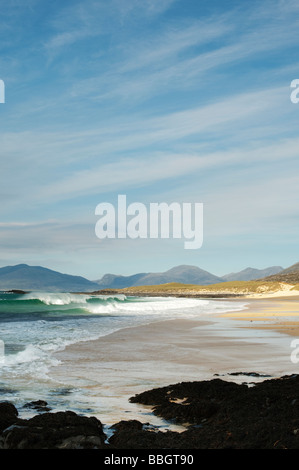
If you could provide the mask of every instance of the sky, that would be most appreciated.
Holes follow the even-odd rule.
[[[249,267],[260,268],[276,265],[287,267],[299,261],[298,245],[299,225],[299,104],[291,101],[291,82],[299,77],[298,37],[299,33],[299,2],[295,0],[123,0],[8,0],[0,3],[0,78],[5,85],[5,103],[0,103],[0,267],[22,263],[40,265],[62,272],[97,279],[108,273],[128,275],[140,272],[162,272],[181,264],[194,265],[220,276]],[[128,204],[138,202],[149,208],[151,203],[203,203],[203,245],[197,249],[184,249],[184,239],[167,238],[97,238],[94,228],[100,217],[94,213],[98,203],[110,203],[117,209],[118,195],[126,195]]]

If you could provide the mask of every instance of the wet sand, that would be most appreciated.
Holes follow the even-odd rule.
[[[112,424],[122,419],[137,419],[159,425],[163,423],[151,415],[149,408],[129,403],[129,398],[143,391],[184,381],[211,380],[217,374],[226,380],[233,380],[237,382],[256,382],[264,379],[242,375],[234,376],[228,375],[235,372],[254,373],[276,377],[299,372],[299,366],[291,361],[291,341],[297,333],[299,339],[299,303],[297,299],[275,299],[270,300],[260,299],[248,300],[248,308],[241,312],[228,313],[221,316],[210,315],[198,320],[182,319],[159,321],[146,325],[123,329],[95,341],[81,342],[68,347],[54,356],[62,362],[51,370],[49,375],[61,384],[78,388],[82,398],[90,407],[103,423]]]

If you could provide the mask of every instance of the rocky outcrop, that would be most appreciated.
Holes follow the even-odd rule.
[[[174,449],[299,449],[299,375],[292,375],[276,379],[270,379],[254,384],[238,384],[217,378],[208,381],[194,382],[184,382],[147,391],[132,397],[130,401],[152,406],[153,413],[169,421],[184,424],[186,430],[182,432],[163,431],[135,420],[119,422],[112,426],[110,438],[104,434],[102,424],[97,418],[80,416],[71,411],[51,413],[44,412],[27,420],[19,418],[17,410],[13,404],[6,402],[0,403],[0,449]],[[244,373],[244,380],[248,375],[261,378],[260,374],[251,373]],[[46,408],[46,402],[38,402],[37,406]]]
[[[18,412],[14,405],[8,402],[3,402],[1,403],[0,404],[0,433],[3,433],[4,430],[9,427],[13,425],[18,419]]]
[[[121,421],[113,426],[114,434],[110,437],[109,442],[110,447],[118,449],[170,449],[189,448],[185,439],[181,440],[180,438],[181,434],[173,431],[162,432],[157,429],[150,427],[147,425],[135,420],[130,421]]]
[[[100,449],[105,448],[105,441],[106,437],[103,431],[101,422],[97,418],[80,416],[71,411],[52,413],[43,413],[27,420],[18,418],[18,410],[10,403],[0,403],[0,428],[1,432],[0,441],[0,449]]]
[[[277,379],[269,379],[251,386],[224,381],[220,379],[198,382],[186,382],[148,391],[133,397],[130,401],[153,406],[154,413],[168,420],[186,424],[189,428],[181,434],[177,445],[186,445],[190,448],[224,448],[261,449],[278,448],[299,449],[299,375],[293,375]]]

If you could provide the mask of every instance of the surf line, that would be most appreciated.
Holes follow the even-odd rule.
[[[101,203],[96,206],[95,212],[100,218],[97,222],[95,228],[95,234],[99,239],[114,238],[122,239],[127,238],[135,239],[140,238],[149,238],[153,239],[162,238],[183,238],[189,240],[184,242],[184,249],[200,249],[203,243],[203,203],[181,203],[175,202],[168,204],[164,202],[160,203],[149,203],[149,211],[145,204],[138,202],[131,203],[127,207],[127,202],[126,195],[118,195],[117,209],[113,204],[107,202]],[[128,221],[128,216],[132,217]]]

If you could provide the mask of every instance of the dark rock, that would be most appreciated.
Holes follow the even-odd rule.
[[[250,386],[218,379],[198,382],[184,382],[144,392],[131,398],[132,402],[151,405],[155,414],[165,419],[187,425],[184,432],[162,431],[156,428],[152,428],[136,420],[122,421],[112,426],[113,433],[107,442],[101,423],[97,418],[80,416],[73,412],[43,413],[28,420],[20,419],[16,408],[9,402],[0,403],[0,448],[5,449],[124,449],[299,449],[299,375],[295,374],[277,379],[268,379]]]
[[[66,412],[48,413],[35,416],[28,420],[19,420],[13,425],[5,429],[2,433],[2,448],[7,449],[53,449],[57,448],[62,449],[73,449],[86,448],[84,449],[104,448],[106,436],[103,432],[101,423],[96,417],[82,417],[71,411]]]
[[[154,430],[145,430],[141,422],[134,420],[122,421],[112,426],[115,432],[109,439],[109,443],[110,447],[121,449],[144,449],[149,448],[153,449],[170,448],[176,448],[176,442],[178,438],[178,433],[169,431],[165,433]]]
[[[44,412],[52,410],[51,409],[48,405],[46,401],[42,400],[39,400],[35,401],[29,402],[24,405],[24,408],[30,408],[40,412]]]
[[[224,374],[214,374],[214,376],[223,376],[227,375],[232,376],[244,376],[255,377],[270,378],[271,376],[272,375],[265,374],[261,374],[254,372],[230,372],[232,373]]]
[[[142,423],[137,420],[133,420],[125,421],[123,420],[111,426],[112,429],[120,431],[130,431],[130,432],[134,431],[138,431],[143,429],[143,423]]]
[[[0,402],[0,432],[1,432],[8,427],[12,425],[17,421],[18,417],[18,412],[16,408],[12,403],[8,402]]]
[[[152,405],[154,413],[166,419],[171,419],[176,422],[193,424],[184,432],[179,434],[176,448],[228,448],[248,448],[253,449],[282,448],[299,449],[299,378],[296,374],[276,379],[266,380],[253,386],[241,385],[216,379],[210,381],[181,383],[148,391],[131,398],[132,402]]]
[[[28,293],[28,292],[18,289],[13,289],[6,291],[7,293],[20,294],[24,294]]]

